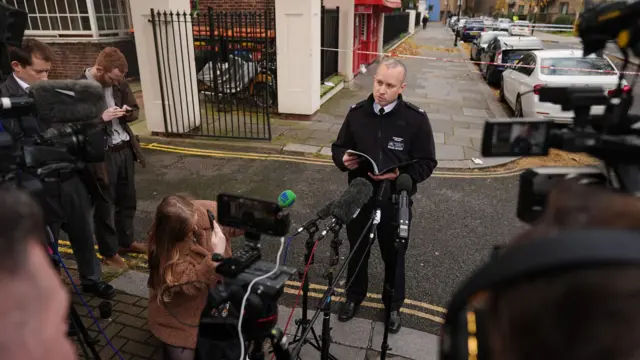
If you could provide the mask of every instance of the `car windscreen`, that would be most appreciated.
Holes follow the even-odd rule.
[[[513,64],[519,60],[527,53],[531,51],[530,49],[510,50],[507,49],[502,52],[502,63],[509,64]]]
[[[480,40],[480,43],[484,45],[489,43],[490,42],[495,38],[498,36],[502,35],[500,34],[486,34],[482,36]]]
[[[541,64],[541,75],[558,76],[609,76],[616,75],[615,69],[607,59],[598,57],[589,57],[585,58],[572,57],[568,58],[552,58],[542,59]],[[589,71],[580,71],[583,69]]]

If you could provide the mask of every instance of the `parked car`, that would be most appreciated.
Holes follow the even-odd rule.
[[[515,36],[531,36],[532,34],[532,24],[528,21],[515,21],[515,23],[509,27],[508,31],[510,35]]]
[[[454,33],[457,33],[459,38],[461,35],[461,30],[469,19],[467,18],[461,18],[457,23],[454,30]]]
[[[499,18],[496,23],[496,30],[501,31],[508,31],[510,26],[514,23],[513,22],[511,19],[505,18]]]
[[[540,39],[535,37],[505,36],[501,36],[492,40],[488,45],[486,49],[481,56],[480,70],[489,84],[494,85],[500,83],[501,75],[507,65],[512,64],[519,60],[526,53],[533,50],[540,50],[544,49],[543,43]],[[487,63],[498,63],[496,64],[485,64]]]
[[[460,32],[460,40],[464,42],[470,42],[474,40],[479,37],[480,33],[484,32],[486,30],[484,22],[481,20],[477,20],[473,19],[475,20],[470,20],[465,23]]]
[[[607,57],[599,57],[593,54],[584,58],[582,50],[541,50],[527,53],[520,59],[516,65],[511,67],[502,74],[502,81],[499,95],[501,100],[510,105],[514,110],[516,117],[533,117],[554,119],[558,122],[571,122],[574,115],[574,111],[563,111],[559,105],[539,101],[538,89],[543,86],[568,87],[601,87],[608,95],[612,95],[612,91],[617,87],[619,72]],[[602,115],[605,110],[605,106],[592,106],[591,115]],[[625,80],[623,91],[631,90]],[[518,65],[528,65],[533,67],[518,67]],[[598,72],[592,70],[603,70],[608,72]],[[579,70],[584,69],[588,71]]]
[[[501,31],[487,31],[481,33],[479,37],[478,37],[472,42],[470,52],[470,60],[475,61],[480,60],[482,54],[487,47],[491,40],[495,39],[496,37],[503,36],[504,38],[505,33]]]

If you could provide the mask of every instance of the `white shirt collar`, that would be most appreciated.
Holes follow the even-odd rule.
[[[13,75],[14,78],[17,82],[23,89],[26,92],[29,90],[27,89],[31,87],[30,86],[15,75],[15,72]]]
[[[387,113],[391,111],[396,105],[397,104],[397,100],[392,103],[387,105],[388,106],[384,106],[385,113]],[[374,106],[374,111],[378,114],[381,107],[379,104],[375,103],[374,102],[373,108]]]

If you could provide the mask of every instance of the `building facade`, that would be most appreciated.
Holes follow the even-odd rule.
[[[56,58],[53,64],[50,78],[55,79],[76,78],[84,68],[92,66],[99,52],[107,46],[113,46],[119,48],[126,56],[130,65],[129,76],[135,77],[139,74],[136,50],[131,28],[131,20],[128,0],[0,0],[6,4],[26,11],[29,15],[25,37],[31,37],[36,38],[50,45],[54,51]]]

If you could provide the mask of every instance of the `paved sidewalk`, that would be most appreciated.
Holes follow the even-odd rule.
[[[149,332],[147,322],[147,274],[135,271],[128,271],[110,283],[120,292],[112,302],[114,312],[111,321],[103,321],[107,335],[111,337],[113,344],[125,355],[124,359],[160,359],[159,343]],[[331,353],[339,360],[372,360],[378,358],[383,332],[383,323],[356,318],[346,323],[340,323],[333,314],[331,319],[333,344],[331,346]],[[437,358],[437,350],[438,336],[411,329],[403,328],[399,334],[389,336],[390,349],[388,359],[434,360]],[[309,345],[305,345],[301,353],[302,360],[318,359],[320,354]],[[279,305],[279,326],[284,329],[291,309]],[[292,341],[295,331],[294,320],[300,318],[301,310],[297,308],[287,331],[288,341]],[[74,296],[74,302],[81,313],[86,324],[91,324],[85,308],[80,305],[79,298]],[[105,360],[112,358],[114,352],[104,346],[104,339],[101,343],[101,354]],[[87,300],[93,311],[97,313],[97,306],[102,300],[89,297]],[[313,326],[319,337],[321,333],[321,317]],[[95,327],[91,327],[92,333]]]
[[[407,88],[404,93],[405,99],[421,107],[428,113],[434,131],[439,168],[479,168],[497,165],[513,160],[512,158],[499,158],[481,159],[482,164],[475,164],[470,158],[480,158],[480,152],[483,124],[486,119],[507,116],[495,96],[472,64],[466,61],[466,55],[453,47],[453,36],[450,30],[439,23],[433,23],[425,30],[418,30],[410,39],[420,47],[420,55],[434,59],[404,59],[408,71]],[[243,147],[244,151],[271,152],[321,157],[331,156],[331,144],[336,137],[350,106],[366,98],[371,91],[377,64],[372,64],[365,74],[360,74],[345,88],[324,104],[312,121],[302,121],[282,120],[273,115],[271,121],[272,139],[271,143],[233,140],[210,142],[213,146],[231,148]],[[131,127],[146,142],[160,142],[175,141],[150,136],[144,123],[140,122]]]

